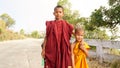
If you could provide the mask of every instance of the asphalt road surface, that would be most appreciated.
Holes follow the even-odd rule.
[[[44,39],[26,39],[22,40],[18,40],[6,41],[0,42],[0,68],[43,68],[42,61],[41,52],[41,48],[40,46],[43,40]]]

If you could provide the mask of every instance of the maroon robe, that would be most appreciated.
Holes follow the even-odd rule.
[[[48,68],[66,68],[69,66],[72,66],[71,55],[70,40],[70,39],[73,29],[72,25],[68,24],[65,20],[61,20],[57,21],[59,20],[56,20],[52,21],[47,21],[46,24],[46,34],[47,40],[45,49],[45,68],[47,68],[46,66],[48,66]]]

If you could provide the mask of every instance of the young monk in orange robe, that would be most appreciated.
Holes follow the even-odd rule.
[[[86,58],[88,55],[88,51],[86,50],[90,48],[87,43],[83,41],[84,35],[84,31],[78,23],[75,28],[75,39],[76,39],[74,43],[71,45],[72,59],[72,64],[73,68],[88,68],[88,64],[87,63]]]
[[[62,6],[56,6],[54,9],[54,13],[53,13],[55,17],[55,20],[49,21],[46,22],[46,36],[43,44],[42,55],[45,59],[45,64],[44,68],[71,68],[72,66],[71,52],[70,43],[70,38],[73,30],[73,26],[71,25],[66,21],[62,19],[63,15],[64,15],[64,11],[62,10],[64,10]]]

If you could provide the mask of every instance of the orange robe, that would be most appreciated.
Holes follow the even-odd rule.
[[[76,68],[88,68],[88,65],[86,59],[86,55],[83,51],[79,49],[79,42],[77,42],[73,50],[74,55],[75,67]],[[85,46],[85,48],[89,49],[90,48],[87,44],[87,43],[84,42]]]

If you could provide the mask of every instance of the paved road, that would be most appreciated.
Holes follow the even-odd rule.
[[[41,49],[40,44],[41,46],[42,39],[26,39],[24,40],[18,40],[8,41],[0,42],[0,68],[43,68],[42,65],[41,61],[42,63],[41,53]]]

